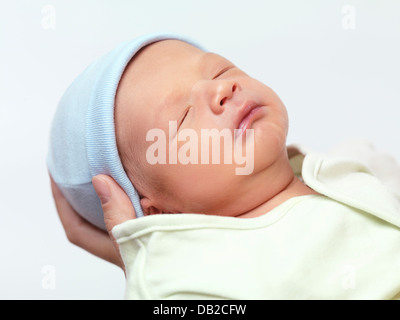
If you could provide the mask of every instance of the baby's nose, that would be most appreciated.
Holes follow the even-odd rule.
[[[232,98],[235,92],[238,88],[238,84],[236,82],[229,80],[213,80],[213,86],[211,96],[210,107],[214,113],[219,114],[223,112],[226,106],[228,101]]]

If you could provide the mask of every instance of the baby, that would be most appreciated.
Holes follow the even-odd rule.
[[[305,156],[295,149],[286,147],[288,118],[285,106],[272,89],[251,77],[221,56],[205,51],[191,41],[176,35],[153,34],[123,44],[88,67],[69,88],[61,101],[53,123],[48,161],[49,172],[75,210],[98,227],[104,228],[101,206],[91,184],[92,177],[98,174],[107,174],[113,177],[130,197],[138,217],[147,216],[115,226],[113,233],[118,241],[127,272],[127,298],[144,299],[228,298],[232,299],[301,298],[346,298],[387,299],[400,297],[400,229],[399,198],[376,179],[364,165],[354,161],[331,158],[312,153]],[[244,174],[238,174],[239,158],[245,153],[253,168]],[[222,153],[224,161],[213,163],[202,161],[205,150],[212,155]],[[215,143],[224,131],[224,143],[215,148]],[[207,137],[204,133],[206,129],[213,133]]]
[[[125,170],[141,196],[141,205],[145,214],[164,213],[198,213],[240,217],[253,217],[263,214],[276,205],[294,196],[316,193],[295,178],[289,163],[285,144],[288,127],[288,119],[285,107],[277,95],[269,87],[250,77],[227,60],[216,54],[205,52],[185,42],[174,40],[165,40],[146,47],[130,62],[121,80],[116,97],[115,112],[116,135],[118,148]],[[242,139],[233,133],[245,121],[248,128],[254,128],[254,147],[248,150],[254,150],[254,160],[255,168],[251,174],[236,175],[236,163],[224,163],[222,158],[219,165],[194,163],[182,164],[180,160],[173,164],[149,164],[146,160],[147,151],[152,144],[146,140],[146,134],[154,128],[158,128],[168,133],[170,121],[177,121],[177,134],[166,138],[166,149],[170,150],[170,144],[177,144],[176,150],[180,150],[185,143],[177,138],[184,129],[189,128],[200,138],[203,129],[216,129],[220,132],[227,128],[232,131],[232,137]],[[195,150],[199,156],[202,150]],[[244,143],[253,143],[249,140]]]

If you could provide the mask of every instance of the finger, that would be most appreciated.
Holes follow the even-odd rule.
[[[64,196],[50,175],[51,188],[57,211],[67,237],[70,242],[79,247],[98,257],[114,264],[122,268],[123,270],[123,264],[118,252],[115,249],[112,241],[107,232],[99,229],[89,223],[78,214],[72,207]]]
[[[117,225],[129,220],[137,218],[136,217],[135,211],[130,199],[123,189],[116,183],[114,179],[109,176],[105,175],[98,175],[92,178],[93,185],[101,201],[104,214],[104,218],[107,229],[111,235],[111,230]]]

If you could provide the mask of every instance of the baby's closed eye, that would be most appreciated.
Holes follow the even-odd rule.
[[[178,128],[180,127],[186,118],[186,117],[188,114],[191,108],[190,104],[185,110],[184,114],[181,120],[180,120]]]
[[[220,70],[216,75],[216,76],[213,77],[213,81],[214,80],[218,78],[228,71],[234,68],[234,66],[232,65],[228,65],[230,66],[227,66]]]

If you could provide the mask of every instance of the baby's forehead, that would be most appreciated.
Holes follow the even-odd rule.
[[[219,63],[229,62],[229,60],[217,53],[204,50],[204,49],[184,41],[178,40],[164,40],[162,41],[151,44],[140,51],[137,56],[133,57],[133,61],[137,61],[138,63],[134,63],[137,68],[140,68],[139,63],[147,64],[145,75],[157,74],[158,68],[177,69],[183,65],[186,69],[190,69],[194,68],[203,70],[211,67]]]

